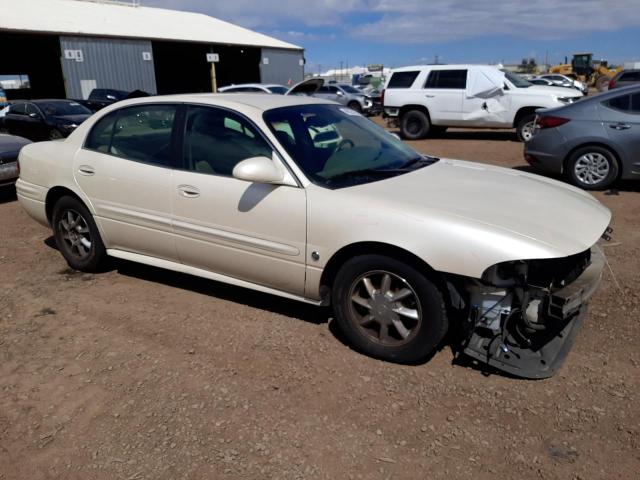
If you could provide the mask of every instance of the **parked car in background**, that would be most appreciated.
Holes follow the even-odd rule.
[[[116,102],[128,98],[129,92],[113,89],[96,88],[91,91],[88,98],[86,100],[82,99],[74,99],[74,101],[83,105],[93,112],[99,111],[101,109]]]
[[[554,83],[549,80],[546,79],[533,76],[533,77],[529,78],[525,78],[528,82],[534,85],[551,86],[551,87],[556,86]]]
[[[74,101],[66,100],[33,100],[31,101],[17,101],[10,106],[8,112],[2,120],[2,129],[10,134],[24,137],[34,141],[41,140],[53,140],[66,137],[93,113],[90,110]]]
[[[240,84],[227,86],[223,87],[218,90],[221,93],[260,93],[273,94],[286,95],[290,88],[276,84],[268,84],[250,83],[248,84]]]
[[[607,92],[562,108],[538,111],[532,139],[525,145],[525,158],[531,165],[539,170],[563,175],[571,183],[584,189],[590,190],[606,188],[619,179],[640,179],[640,84]]]
[[[5,134],[0,134],[0,187],[5,185],[14,183],[17,178],[18,178],[19,172],[17,161],[19,153],[22,147],[32,142],[24,138]]]
[[[8,106],[8,101],[5,90],[0,86],[0,109],[2,109]]]
[[[363,92],[348,84],[339,84],[326,84],[319,88],[312,96],[337,102],[351,109],[364,114],[374,114],[374,103],[372,98]]]
[[[425,138],[432,133],[442,133],[449,127],[494,128],[515,128],[519,140],[525,141],[531,138],[536,110],[540,108],[552,108],[575,102],[583,97],[580,93],[572,89],[533,85],[515,74],[503,72],[493,66],[471,65],[422,65],[393,70],[387,82],[383,98],[384,114],[399,123],[401,134],[404,138],[413,140]]]
[[[640,68],[635,70],[627,70],[620,72],[610,81],[609,86],[610,90],[627,86],[640,83]]]
[[[435,352],[451,326],[464,333],[464,352],[478,361],[526,378],[550,377],[557,371],[576,337],[600,278],[605,261],[597,243],[608,227],[612,214],[589,194],[559,182],[523,172],[486,165],[424,156],[357,112],[321,99],[299,96],[238,94],[234,95],[180,95],[121,102],[96,114],[64,141],[29,145],[20,152],[21,173],[17,185],[18,200],[29,215],[52,229],[59,250],[71,267],[83,271],[97,271],[109,256],[195,275],[317,305],[333,305],[337,325],[354,348],[374,357],[405,364],[424,360]],[[321,132],[334,132],[341,140],[330,145]],[[145,119],[163,120],[160,126]]]
[[[569,88],[574,88],[586,95],[589,89],[588,85],[576,79],[571,78],[565,75],[557,74],[543,74],[536,78],[544,79],[549,81],[558,86]]]

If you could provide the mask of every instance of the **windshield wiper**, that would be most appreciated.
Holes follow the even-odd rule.
[[[330,181],[332,181],[349,177],[368,176],[390,176],[408,172],[408,170],[404,169],[377,169],[369,168],[365,169],[350,171],[346,171],[333,176],[327,179]]]
[[[400,167],[401,170],[405,170],[411,167],[420,167],[430,165],[439,161],[439,158],[427,156],[420,156],[410,160]]]

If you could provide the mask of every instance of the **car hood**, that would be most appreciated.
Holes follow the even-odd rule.
[[[79,125],[92,115],[89,114],[79,114],[75,115],[66,115],[52,116],[51,118],[56,122],[69,124],[74,123]]]
[[[388,179],[348,188],[354,194],[366,197],[362,199],[365,203],[376,204],[383,198],[397,215],[409,216],[420,223],[428,222],[434,218],[448,217],[452,224],[480,224],[484,230],[496,233],[498,238],[510,237],[526,244],[535,244],[536,248],[547,255],[559,257],[571,255],[584,251],[597,243],[612,219],[609,210],[588,193],[560,182],[521,171],[456,160],[442,159],[436,163],[413,172]]]
[[[519,92],[523,92],[531,94],[546,95],[553,95],[559,97],[581,97],[580,93],[579,93],[574,89],[570,87],[547,86],[545,85],[532,85],[531,87],[518,89]]]

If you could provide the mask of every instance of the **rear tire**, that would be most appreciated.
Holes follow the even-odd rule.
[[[97,272],[103,270],[108,258],[107,253],[92,215],[82,202],[72,196],[66,196],[59,199],[54,207],[52,217],[52,226],[55,239],[59,250],[71,268],[85,272]]]
[[[587,190],[599,190],[604,189],[610,185],[617,179],[619,170],[618,162],[614,154],[609,150],[603,147],[597,146],[588,146],[576,150],[568,159],[565,171],[565,175],[570,183],[580,188]]]
[[[448,329],[448,321],[443,296],[435,285],[419,271],[399,260],[379,255],[362,255],[351,259],[344,264],[337,274],[332,291],[332,298],[337,324],[352,346],[361,352],[372,357],[398,363],[416,363],[424,360],[433,354],[443,339]]]
[[[516,128],[516,133],[519,141],[524,143],[530,140],[533,136],[533,128],[535,120],[536,114],[527,114],[522,117],[518,122]]]
[[[411,110],[402,115],[400,122],[401,135],[404,139],[413,140],[419,140],[427,137],[431,129],[431,124],[428,116],[425,112],[418,110]]]

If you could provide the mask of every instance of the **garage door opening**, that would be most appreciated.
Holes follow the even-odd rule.
[[[5,89],[8,99],[66,98],[65,88],[60,61],[61,52],[58,36],[52,35],[27,34],[0,32],[0,76],[21,76],[22,80],[29,78],[27,83],[22,82],[19,88],[13,88]]]
[[[220,60],[216,65],[216,74],[218,87],[234,84],[260,82],[260,49],[255,47],[243,47],[172,42],[153,41],[153,53],[158,94],[195,93],[212,92],[211,69],[206,57],[207,53],[218,53]]]

